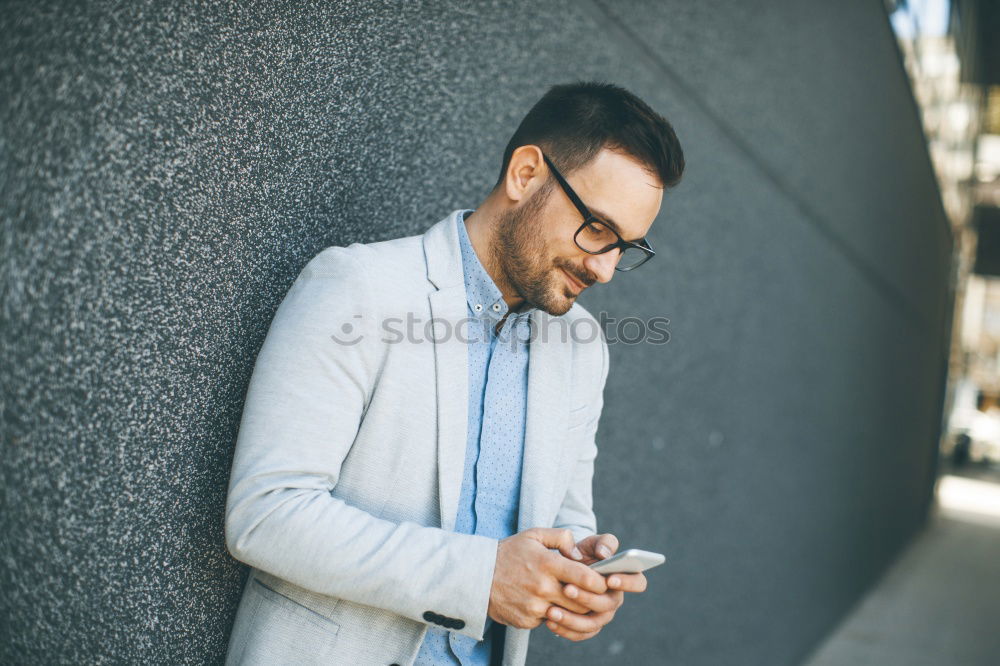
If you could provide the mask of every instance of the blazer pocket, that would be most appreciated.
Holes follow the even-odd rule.
[[[257,607],[250,626],[246,630],[245,641],[237,664],[330,664],[340,627],[328,618],[274,589],[254,577],[248,592],[256,597]]]

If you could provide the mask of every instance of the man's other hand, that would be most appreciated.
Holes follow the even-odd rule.
[[[574,641],[586,640],[594,636],[611,621],[624,600],[624,592],[642,593],[647,588],[647,581],[643,573],[631,574],[611,574],[606,577],[609,591],[603,594],[596,594],[567,582],[563,587],[563,595],[586,607],[584,612],[557,604],[550,606],[546,613],[546,625],[553,633]],[[618,550],[619,541],[612,533],[589,536],[577,543],[576,547],[583,556],[581,561],[587,565],[608,558]]]
[[[503,539],[499,543],[488,609],[489,617],[500,623],[518,628],[533,629],[542,623],[553,604],[582,616],[593,610],[563,593],[566,584],[588,599],[604,598],[607,588],[605,578],[582,563],[583,553],[577,549],[572,532],[567,529],[545,528],[532,528]],[[608,601],[596,603],[607,605]]]

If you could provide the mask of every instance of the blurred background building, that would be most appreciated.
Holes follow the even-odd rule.
[[[1000,407],[1000,174],[1000,3],[990,0],[890,0],[885,4],[911,85],[953,240],[949,291],[953,308],[946,394],[942,411],[941,444],[934,503],[928,524],[878,582],[809,657],[808,666],[851,666],[855,664],[960,665],[983,666],[997,663],[1000,653],[1000,565]]]
[[[966,461],[987,463],[1000,461],[1000,4],[992,0],[890,0],[886,3],[920,112],[943,203],[954,233],[952,285],[954,308],[942,445],[942,452],[960,465]]]

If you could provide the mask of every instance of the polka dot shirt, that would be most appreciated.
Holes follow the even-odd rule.
[[[464,220],[473,210],[465,210],[456,217],[462,257],[469,317],[474,323],[462,332],[468,339],[469,392],[466,458],[455,531],[498,538],[510,536],[517,531],[527,391],[531,307],[511,313],[499,289],[486,271],[472,246]],[[415,662],[415,666],[489,664],[495,622],[488,617],[484,642],[437,627],[430,627]],[[500,331],[495,329],[503,319]]]

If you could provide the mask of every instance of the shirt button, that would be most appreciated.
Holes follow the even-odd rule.
[[[481,304],[476,304],[474,305],[474,309],[477,313],[478,312],[482,311],[483,307]]]

